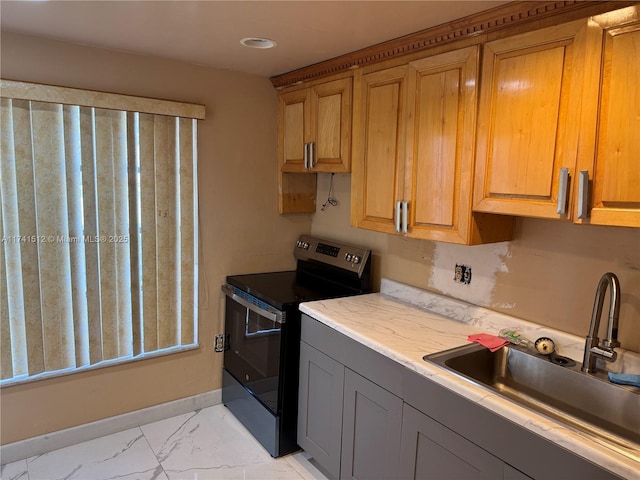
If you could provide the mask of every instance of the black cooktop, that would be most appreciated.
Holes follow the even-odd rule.
[[[273,272],[227,276],[227,283],[232,285],[280,310],[284,310],[288,307],[295,306],[301,302],[333,298],[349,294],[347,291],[338,292],[333,284],[316,281],[312,284],[301,279],[297,271],[284,271],[282,272]]]

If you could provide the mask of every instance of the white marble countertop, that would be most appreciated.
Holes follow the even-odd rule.
[[[551,337],[556,343],[560,354],[581,362],[584,339],[502,314],[395,282],[383,279],[380,293],[304,303],[300,305],[300,310],[332,328],[392,359],[410,369],[547,439],[625,478],[640,479],[640,448],[636,445],[629,445],[615,450],[586,434],[516,404],[488,390],[474,385],[435,365],[424,361],[422,356],[466,344],[468,335],[476,333],[488,333],[496,335],[500,329],[515,326],[527,337],[533,340],[542,336]],[[621,352],[616,367],[618,371],[637,367],[640,355],[629,352]]]

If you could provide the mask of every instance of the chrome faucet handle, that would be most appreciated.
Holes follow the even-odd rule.
[[[590,352],[599,356],[603,358],[607,361],[611,362],[615,361],[617,357],[617,353],[613,349],[606,346],[595,346],[590,348]]]

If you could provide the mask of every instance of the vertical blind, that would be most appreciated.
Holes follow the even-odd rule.
[[[196,201],[197,119],[178,116],[6,97],[4,89],[1,104],[0,209],[0,376],[4,385],[47,373],[73,371],[109,361],[135,359],[156,352],[168,352],[197,344],[197,268]]]

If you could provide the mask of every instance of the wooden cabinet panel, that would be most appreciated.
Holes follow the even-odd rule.
[[[417,238],[464,244],[479,244],[511,239],[512,219],[493,215],[473,215],[471,210],[475,135],[476,123],[479,52],[477,46],[459,50],[411,62],[410,66],[414,75],[411,79],[408,102],[407,154],[404,181],[404,199],[409,201],[408,235]]]
[[[345,376],[342,444],[341,479],[391,479],[397,477],[400,448],[402,409],[403,404],[402,400],[381,387],[346,368]]]
[[[280,172],[279,177],[279,212],[284,214],[291,213],[314,213],[316,210],[316,204],[317,180],[316,175],[299,173]]]
[[[404,233],[411,237],[465,244],[485,243],[506,240],[511,237],[512,219],[496,216],[473,215],[471,209],[478,71],[478,47],[470,47],[411,62],[406,65],[369,73],[356,73],[354,119],[354,151],[352,181],[352,226],[388,233]],[[397,203],[406,202],[408,214],[401,223]]]
[[[396,201],[402,196],[404,159],[405,121],[401,118],[405,102],[408,65],[363,75],[359,71],[356,75],[354,117],[354,142],[353,147],[351,220],[353,226],[389,233],[395,232],[394,214]]]
[[[399,109],[399,87],[398,83],[371,88],[369,92],[369,113],[370,117],[367,127],[366,138],[367,170],[372,175],[367,175],[366,196],[365,202],[366,208],[366,215],[391,220],[396,190],[393,182],[378,182],[379,178],[394,179],[398,156],[393,154],[398,143],[398,122],[396,113]]]
[[[637,25],[635,30],[623,32],[608,32],[605,48],[605,60],[606,70],[604,71],[599,138],[598,155],[606,165],[595,174],[601,178],[602,192],[599,197],[604,202],[640,202],[640,165],[637,160],[640,156],[640,138],[628,134],[628,129],[636,133],[640,132],[640,91],[638,87],[640,80],[640,61],[630,62],[625,60],[631,58],[640,59],[640,29]]]
[[[640,23],[637,9],[625,9],[633,14],[620,22],[620,12],[601,16],[605,27],[600,80],[600,95],[598,109],[597,139],[594,164],[591,177],[593,190],[591,197],[589,218],[580,221],[593,224],[631,226],[640,227],[640,122],[640,46]],[[591,170],[590,156],[584,155],[581,159],[580,170]]]
[[[562,95],[562,85],[566,45],[560,45],[539,51],[523,52],[516,56],[496,56],[491,88],[494,95],[492,102],[494,107],[490,157],[491,167],[487,195],[510,195],[533,198],[538,197],[550,198],[553,181],[553,172],[558,170],[556,151],[556,140]]]
[[[488,212],[549,218],[569,218],[565,215],[557,213],[560,170],[567,167],[573,177],[579,150],[589,144],[588,136],[580,135],[581,130],[588,131],[594,119],[582,113],[582,99],[597,97],[597,88],[585,81],[586,73],[598,68],[595,55],[585,55],[589,39],[599,34],[583,20],[486,43],[483,59],[474,204],[474,210]]]
[[[311,87],[312,103],[312,126],[316,129],[312,132],[310,141],[314,143],[314,163],[311,168],[312,171],[342,173],[350,171],[351,151],[352,88],[352,78],[345,78]]]
[[[460,103],[460,69],[451,69],[446,71],[420,72],[417,88],[417,113],[415,133],[417,137],[415,141],[416,151],[414,158],[415,181],[413,198],[415,207],[414,224],[454,226],[455,181],[458,160],[457,146],[459,123],[449,120],[459,118],[459,109],[464,106]]]
[[[304,169],[304,144],[309,141],[311,134],[310,115],[311,110],[310,106],[311,98],[308,88],[303,90],[290,92],[281,94],[279,98],[279,126],[281,158],[281,171],[292,171]]]

